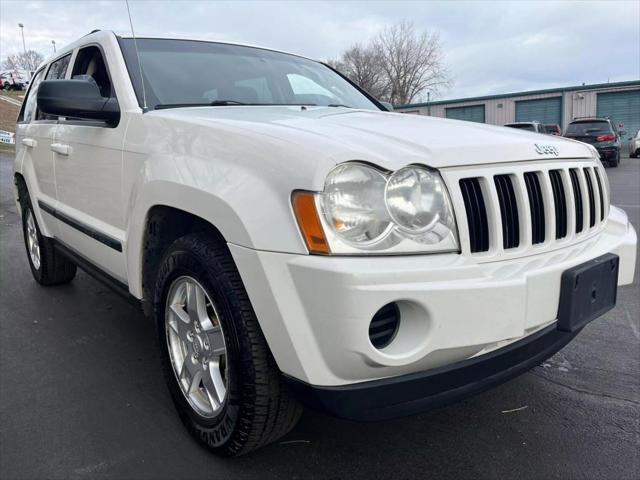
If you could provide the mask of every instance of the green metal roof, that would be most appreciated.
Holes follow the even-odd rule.
[[[468,102],[475,102],[482,101],[505,98],[556,93],[561,94],[564,92],[589,90],[605,88],[611,88],[632,86],[636,86],[640,87],[640,80],[609,83],[573,86],[540,90],[535,90],[485,96],[446,100],[441,100],[429,102],[394,106],[394,109],[405,109],[447,104],[454,104]]]

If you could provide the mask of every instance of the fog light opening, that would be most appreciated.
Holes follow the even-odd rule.
[[[372,345],[377,349],[382,349],[388,346],[395,338],[399,330],[401,315],[400,310],[396,302],[392,302],[379,309],[373,317],[369,326],[369,338]]]

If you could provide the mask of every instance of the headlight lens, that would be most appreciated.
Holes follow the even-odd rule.
[[[323,212],[326,220],[338,236],[350,243],[366,245],[377,241],[387,234],[391,224],[384,202],[384,192],[386,184],[386,177],[379,171],[365,165],[354,163],[348,163],[339,166],[330,172],[326,180],[323,198]]]
[[[455,251],[459,250],[454,216],[450,200],[443,181],[438,172],[424,167],[410,166],[401,169],[391,175],[367,164],[356,162],[349,162],[337,166],[327,175],[323,192],[294,192],[294,208],[297,219],[310,252],[321,253],[354,254],[374,252],[379,253],[399,253]],[[313,195],[318,215],[314,217],[305,209],[296,207],[305,195]],[[326,242],[322,248],[309,244],[310,239],[316,239],[318,229],[325,234],[320,240]]]
[[[394,173],[388,181],[385,193],[385,199],[389,214],[400,230],[409,235],[416,241],[429,244],[438,243],[450,233],[455,227],[450,201],[441,177],[437,172],[420,167],[410,166],[401,169]]]

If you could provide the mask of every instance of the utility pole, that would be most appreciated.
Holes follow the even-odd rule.
[[[430,116],[431,116],[431,112],[430,95],[430,91],[427,91],[427,115]]]
[[[55,40],[51,40],[51,42],[53,47],[54,55],[56,52],[56,44]]]
[[[26,52],[27,54],[25,41],[24,34],[24,27],[23,23],[18,23],[18,25],[21,30],[23,47],[24,52],[26,58]]]

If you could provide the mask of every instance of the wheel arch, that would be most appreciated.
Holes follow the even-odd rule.
[[[134,271],[138,273],[137,280],[130,281],[130,291],[142,299],[145,313],[153,298],[155,279],[165,251],[174,241],[183,236],[192,233],[205,233],[222,244],[226,245],[227,240],[218,227],[208,219],[189,211],[172,206],[161,204],[157,204],[152,206],[147,210],[139,246],[139,257],[136,263],[138,267]]]

